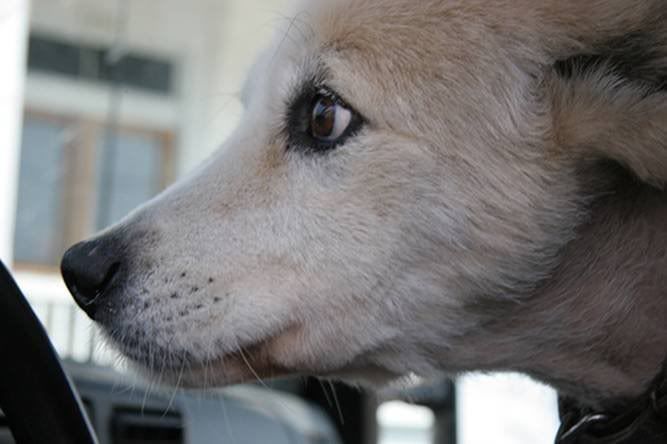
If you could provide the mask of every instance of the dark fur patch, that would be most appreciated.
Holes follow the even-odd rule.
[[[569,78],[603,68],[610,70],[614,73],[630,81],[640,83],[646,86],[649,92],[662,91],[667,90],[667,37],[658,37],[659,33],[641,32],[628,34],[613,40],[602,46],[593,53],[577,55],[564,60],[557,61],[554,66],[557,73],[564,78]]]

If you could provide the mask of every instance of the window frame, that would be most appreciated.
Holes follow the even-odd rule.
[[[61,205],[63,234],[60,245],[61,250],[91,235],[95,230],[96,206],[96,149],[99,138],[104,136],[107,124],[103,119],[76,113],[49,111],[37,107],[25,106],[24,111],[24,121],[33,118],[76,129],[77,135],[63,147],[63,163],[68,166],[66,176],[63,185]],[[174,130],[122,122],[114,127],[119,133],[142,135],[156,140],[161,151],[160,177],[157,187],[158,191],[167,187],[175,179],[175,137]],[[59,274],[59,263],[50,265],[14,259],[13,263],[16,270],[23,272],[32,272],[42,274]]]

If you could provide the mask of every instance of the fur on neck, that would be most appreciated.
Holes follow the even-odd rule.
[[[639,396],[658,372],[667,354],[667,192],[647,186],[626,175],[592,205],[589,220],[580,227],[577,238],[569,243],[562,253],[560,264],[552,276],[530,295],[511,305],[494,303],[490,300],[478,301],[475,310],[483,314],[483,327],[472,343],[468,337],[465,346],[478,351],[477,359],[486,359],[483,365],[490,369],[502,368],[524,372],[552,385],[563,395],[574,398],[591,407],[610,408]]]

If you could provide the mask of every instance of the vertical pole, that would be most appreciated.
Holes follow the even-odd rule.
[[[115,221],[111,219],[111,207],[114,184],[118,146],[118,137],[123,98],[121,64],[125,55],[126,47],[125,41],[130,13],[128,0],[116,0],[116,7],[114,41],[110,51],[106,54],[105,63],[111,68],[111,85],[109,93],[109,105],[104,136],[103,151],[103,167],[100,173],[100,186],[97,206],[98,210],[95,225],[95,231],[111,225]]]
[[[4,0],[0,5],[0,58],[2,65],[0,72],[0,259],[9,265],[13,257],[13,241],[17,194],[21,131],[23,108],[23,95],[25,79],[28,28],[29,0]]]
[[[75,346],[77,341],[76,340],[76,316],[79,309],[73,304],[69,305],[68,318],[68,326],[67,347],[64,356],[61,355],[61,357],[66,357],[72,359],[76,358]]]
[[[435,415],[434,433],[433,444],[457,444],[456,413],[456,389],[453,381],[444,381],[440,384],[446,385],[448,396],[439,404],[431,407]]]

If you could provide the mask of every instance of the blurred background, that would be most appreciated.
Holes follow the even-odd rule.
[[[0,228],[0,259],[10,266],[78,386],[102,443],[171,443],[262,443],[266,442],[418,444],[436,443],[483,444],[535,444],[552,442],[557,424],[555,393],[519,375],[466,376],[455,381],[423,381],[373,394],[334,383],[303,379],[192,393],[160,387],[159,381],[144,381],[129,373],[68,295],[58,271],[59,259],[66,247],[109,225],[183,175],[219,146],[234,128],[244,112],[239,97],[245,74],[258,51],[266,45],[279,21],[289,18],[288,0],[3,0],[0,4]],[[3,356],[2,365],[11,365],[11,356]],[[0,443],[11,442],[1,431]]]

